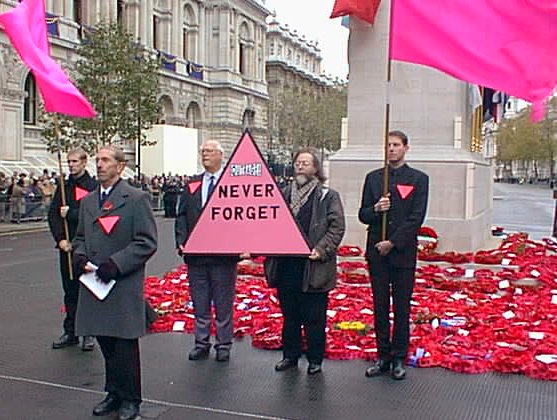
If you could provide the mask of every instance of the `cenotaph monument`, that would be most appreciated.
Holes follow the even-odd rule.
[[[409,164],[427,173],[430,178],[429,205],[425,224],[434,228],[440,236],[439,249],[465,251],[482,248],[490,234],[492,207],[492,167],[479,153],[470,153],[472,115],[467,84],[436,70],[422,66],[392,61],[392,73],[390,130],[399,129],[408,133],[410,149],[406,157]],[[357,220],[364,178],[367,172],[383,166],[384,148],[385,104],[387,96],[386,79],[388,37],[389,1],[382,1],[374,26],[351,18],[348,50],[349,70],[347,140],[342,148],[330,158],[330,186],[340,192],[345,209],[347,229],[344,243],[363,246],[365,242],[365,227]]]

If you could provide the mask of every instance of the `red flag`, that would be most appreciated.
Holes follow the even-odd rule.
[[[374,23],[378,8],[381,0],[335,0],[334,7],[330,17],[334,18],[342,16],[351,15],[372,24]]]
[[[23,0],[19,5],[7,12],[0,15],[0,21],[13,46],[25,64],[34,75],[47,112],[56,112],[72,116],[87,118],[95,117],[96,113],[88,101],[72,83],[58,63],[51,58],[47,35],[44,4],[44,0]]]

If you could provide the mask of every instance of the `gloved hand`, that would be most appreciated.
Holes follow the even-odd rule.
[[[73,270],[74,278],[77,279],[83,274],[85,273],[85,267],[88,261],[88,259],[85,255],[79,254],[73,254]]]
[[[110,259],[102,263],[98,268],[96,273],[100,280],[105,283],[109,283],[111,279],[115,279],[120,274],[118,268],[114,262]]]

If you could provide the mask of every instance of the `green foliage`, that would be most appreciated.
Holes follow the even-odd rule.
[[[148,52],[117,24],[101,24],[89,33],[89,37],[76,51],[80,58],[76,65],[75,78],[77,87],[90,101],[99,115],[94,119],[82,119],[59,116],[62,138],[62,150],[78,145],[91,152],[100,146],[120,140],[136,140],[141,131],[141,144],[149,144],[144,133],[160,116],[160,105],[157,100],[159,81],[159,60],[152,52]],[[52,116],[46,115],[41,118],[45,125],[44,135],[49,151],[57,150],[57,141],[54,135]]]
[[[553,176],[553,164],[557,150],[557,97],[555,97],[548,103],[548,110],[546,118],[538,123],[532,123],[530,119],[530,110],[527,109],[515,118],[511,118],[504,120],[499,129],[497,137],[497,158],[502,161],[511,161],[516,160],[523,161],[548,162],[551,169],[551,176]]]
[[[331,86],[318,88],[309,92],[301,89],[293,88],[287,88],[271,94],[269,106],[269,128],[272,139],[272,149],[276,152],[281,150],[291,152],[300,147],[309,146],[320,149],[335,150],[340,148],[342,118],[347,115],[347,90],[346,85],[338,84]]]

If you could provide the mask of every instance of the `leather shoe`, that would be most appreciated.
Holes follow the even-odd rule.
[[[87,351],[93,351],[95,346],[94,339],[92,336],[84,336],[82,339],[82,351],[86,352]]]
[[[68,347],[76,345],[79,343],[79,339],[76,336],[65,333],[64,332],[57,340],[52,343],[52,348],[55,349],[59,349]]]
[[[122,403],[122,401],[114,394],[109,393],[101,402],[94,407],[93,412],[93,416],[105,416],[119,409]]]
[[[132,420],[137,418],[140,412],[139,407],[139,403],[130,401],[122,401],[121,407],[120,407],[118,415],[118,420]]]
[[[391,361],[389,360],[380,359],[380,360],[375,361],[371,366],[366,369],[365,374],[366,377],[373,377],[378,376],[391,370]]]
[[[314,375],[322,372],[322,366],[321,364],[313,363],[309,363],[307,370],[307,374],[310,375]]]
[[[221,362],[225,362],[229,361],[230,357],[230,350],[226,348],[218,348],[216,354],[216,361]]]
[[[275,371],[279,372],[284,371],[290,369],[297,368],[298,364],[298,360],[296,359],[285,358],[281,360],[275,365]]]
[[[210,349],[208,348],[199,347],[195,347],[189,354],[188,358],[190,359],[188,360],[200,360],[207,359],[209,355]]]
[[[395,359],[393,363],[393,368],[391,374],[392,379],[397,380],[404,380],[406,376],[406,371],[404,365],[404,361],[401,359]]]

